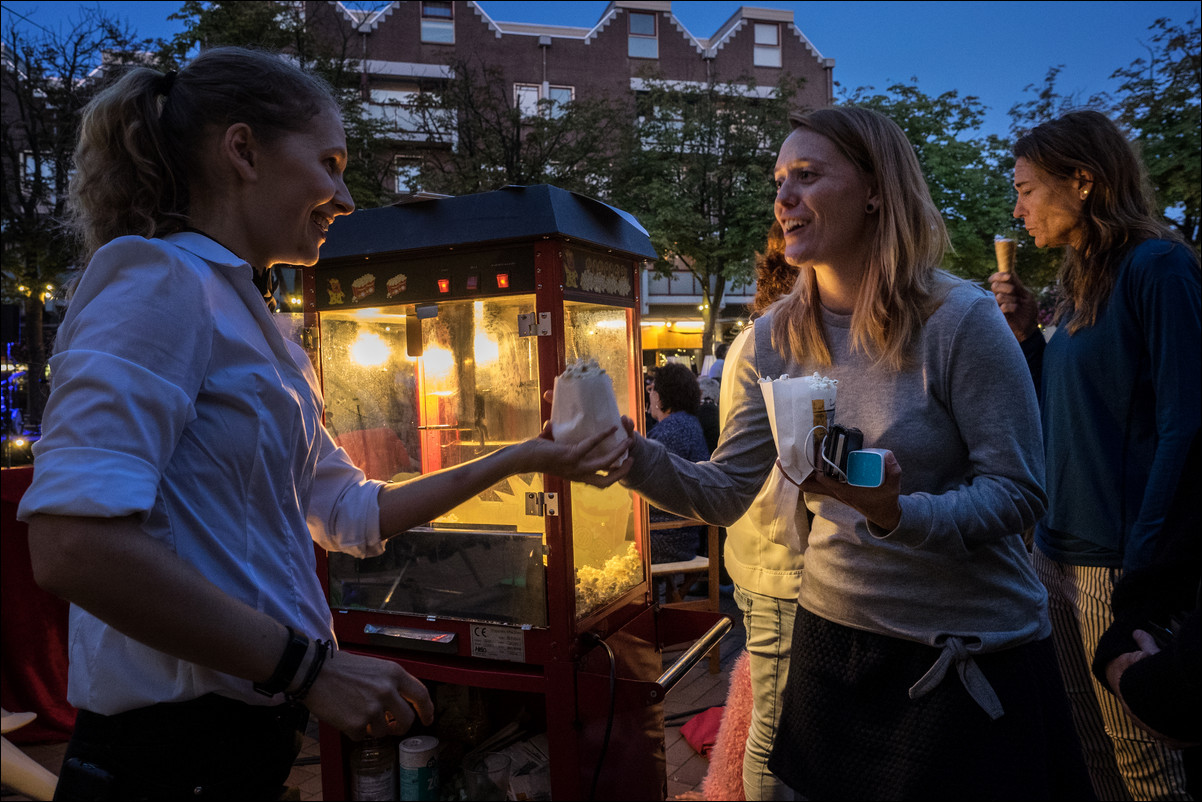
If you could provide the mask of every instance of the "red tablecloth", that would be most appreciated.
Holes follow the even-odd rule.
[[[24,743],[68,740],[73,730],[76,711],[66,700],[68,661],[67,653],[68,603],[38,587],[32,578],[27,527],[15,518],[20,499],[32,480],[33,466],[0,469],[0,547],[0,577],[0,699],[4,708],[12,712],[35,712],[37,720],[5,736],[15,743]]]

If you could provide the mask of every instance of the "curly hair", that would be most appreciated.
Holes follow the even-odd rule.
[[[702,399],[698,379],[688,367],[679,363],[667,363],[656,370],[653,388],[660,398],[661,407],[668,412],[684,411],[695,415]]]
[[[829,107],[790,117],[795,129],[804,128],[830,140],[837,150],[875,185],[881,200],[865,273],[852,314],[851,345],[898,369],[909,361],[911,348],[918,338],[924,321],[940,304],[938,267],[950,242],[941,216],[933,201],[915,153],[901,128],[886,116],[867,108]],[[816,277],[812,268],[803,269],[794,287],[781,301],[773,326],[773,341],[799,361],[812,360],[823,366],[831,363],[831,355],[823,333]]]
[[[70,184],[69,222],[82,246],[85,265],[97,249],[117,236],[136,235],[151,238],[173,233],[188,225],[190,188],[202,181],[204,142],[235,123],[246,123],[266,145],[289,133],[303,131],[312,118],[338,105],[330,86],[275,54],[238,47],[222,47],[205,51],[177,74],[140,67],[131,70],[97,96],[85,107],[74,157],[76,172]]]
[[[1073,179],[1085,172],[1089,176],[1090,190],[1082,209],[1082,241],[1079,249],[1067,245],[1059,273],[1062,295],[1055,314],[1055,323],[1067,318],[1068,333],[1093,325],[1113,288],[1118,269],[1127,250],[1145,239],[1160,238],[1183,242],[1183,238],[1160,220],[1144,164],[1118,126],[1103,113],[1091,110],[1076,110],[1034,128],[1016,140],[1012,153],[1058,179]]]
[[[753,317],[760,315],[770,306],[793,289],[800,269],[787,261],[784,256],[784,243],[783,230],[779,221],[774,221],[769,231],[766,250],[763,254],[756,254],[756,293],[750,306]]]

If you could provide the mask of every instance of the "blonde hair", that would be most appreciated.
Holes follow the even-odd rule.
[[[272,53],[224,46],[205,51],[177,74],[135,67],[94,98],[84,110],[74,159],[76,170],[70,185],[69,221],[82,247],[84,265],[98,248],[114,238],[127,235],[160,237],[188,226],[189,190],[204,172],[200,160],[206,138],[236,123],[247,123],[262,142],[271,143],[287,133],[301,131],[314,116],[337,105],[330,86]]]
[[[1073,180],[1082,170],[1092,177],[1082,211],[1082,246],[1066,246],[1058,277],[1062,291],[1055,317],[1057,323],[1067,318],[1066,330],[1071,334],[1093,324],[1113,289],[1118,269],[1127,250],[1142,241],[1155,237],[1184,243],[1184,239],[1161,221],[1155,205],[1154,195],[1143,164],[1117,125],[1099,111],[1079,110],[1033,128],[1014,143],[1013,153],[1054,177]]]
[[[802,127],[826,138],[875,186],[880,198],[867,267],[852,313],[851,346],[876,357],[877,361],[898,369],[907,364],[924,322],[938,306],[943,296],[937,292],[937,267],[950,243],[941,215],[932,200],[914,150],[899,127],[879,112],[857,107],[830,107],[790,117],[795,130]],[[814,269],[803,267],[792,290],[774,306],[773,343],[797,362],[809,360],[826,366],[833,362],[824,333]]]

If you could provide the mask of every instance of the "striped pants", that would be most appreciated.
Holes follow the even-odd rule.
[[[1147,735],[1130,720],[1115,696],[1093,677],[1090,666],[1099,638],[1112,621],[1111,597],[1114,584],[1121,573],[1119,569],[1067,565],[1052,560],[1036,547],[1033,551],[1032,562],[1049,595],[1049,609],[1057,657],[1090,776],[1099,800],[1190,800],[1180,751],[1172,750]]]

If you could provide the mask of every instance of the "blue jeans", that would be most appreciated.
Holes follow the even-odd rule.
[[[744,615],[753,699],[753,709],[743,763],[744,792],[747,800],[794,800],[796,795],[789,787],[769,771],[767,767],[780,717],[780,702],[786,683],[794,622],[798,605],[796,599],[782,599],[751,592],[735,583],[734,599]]]

